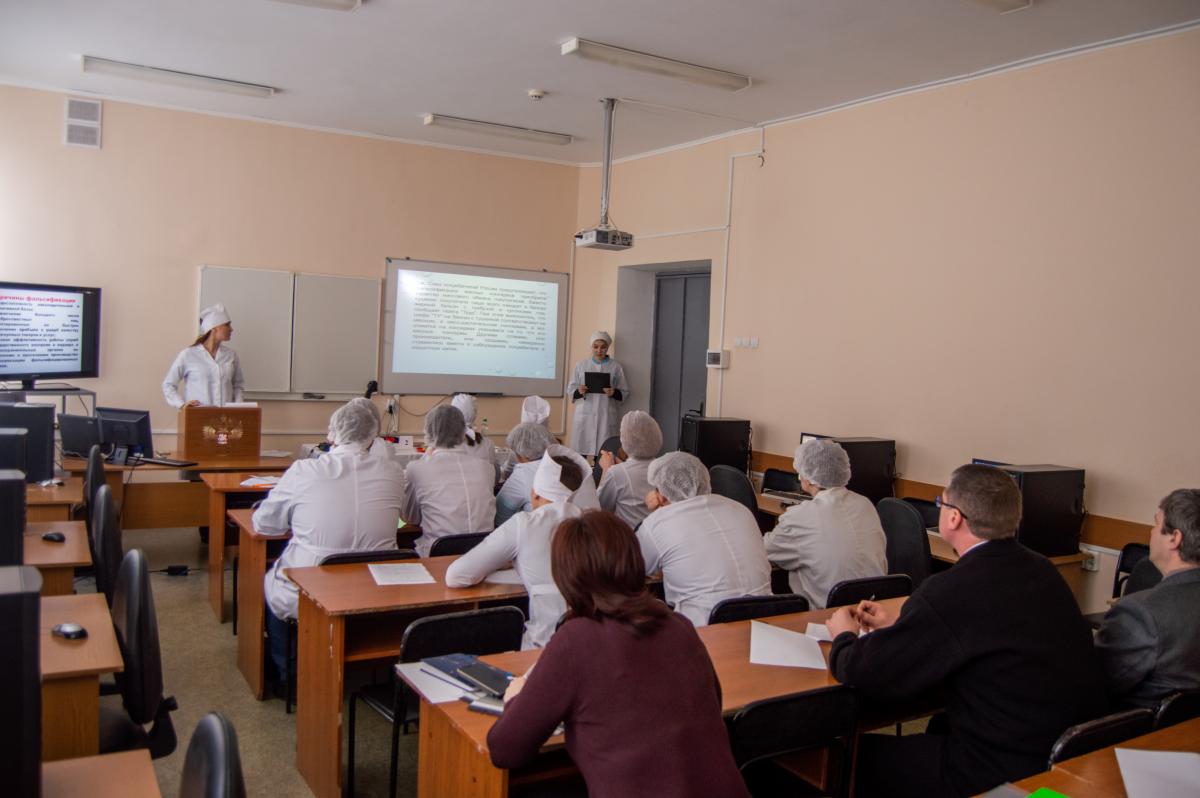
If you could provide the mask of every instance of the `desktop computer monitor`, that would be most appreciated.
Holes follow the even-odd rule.
[[[154,453],[149,411],[128,409],[97,407],[95,412],[99,422],[99,433],[101,444],[113,448],[109,459],[113,464],[124,465],[129,457],[153,457]]]
[[[72,456],[86,459],[89,455],[92,446],[101,443],[99,427],[99,419],[94,416],[71,415],[59,413],[58,420],[61,442],[62,453],[64,457]]]
[[[0,404],[0,428],[22,428],[26,430],[25,445],[25,466],[9,466],[21,468],[26,472],[26,481],[31,483],[49,480],[54,477],[54,406],[50,405],[18,403],[14,404]]]

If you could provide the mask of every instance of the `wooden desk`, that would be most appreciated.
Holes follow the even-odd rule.
[[[456,589],[445,587],[445,571],[455,556],[420,559],[436,581],[433,585],[377,586],[364,564],[289,569],[288,575],[299,587],[297,715],[297,768],[318,798],[342,795],[342,715],[345,665],[349,662],[397,658],[402,631],[410,621],[424,614],[478,607],[481,603],[514,599],[525,595],[523,585],[481,583],[475,587]]]
[[[24,563],[39,568],[43,581],[41,596],[68,595],[74,593],[74,572],[76,567],[86,567],[92,564],[84,521],[27,522],[24,538]],[[65,541],[60,543],[49,542],[42,539],[43,534],[54,531],[64,533]]]
[[[209,600],[216,617],[222,624],[225,620],[224,570],[226,549],[225,525],[228,495],[233,494],[260,494],[264,496],[270,491],[270,487],[259,486],[245,487],[240,484],[249,477],[264,475],[256,473],[236,471],[232,472],[213,472],[201,474],[201,480],[208,489],[208,519],[206,523],[209,528],[208,547]]]
[[[42,787],[41,798],[76,798],[85,794],[89,798],[162,798],[149,752],[143,749],[133,751],[47,762],[42,764]]]
[[[42,683],[43,761],[97,755],[99,746],[99,678],[101,674],[123,671],[123,663],[109,611],[102,594],[42,597],[40,605],[40,650]],[[88,637],[80,640],[67,640],[51,635],[51,628],[62,622],[80,623],[88,630]]]
[[[248,683],[256,699],[262,700],[265,692],[264,664],[265,660],[264,620],[265,616],[264,578],[267,568],[267,547],[270,542],[290,539],[290,532],[280,535],[264,535],[254,529],[252,521],[253,510],[249,509],[228,510],[227,517],[238,525],[239,533],[239,563],[237,583],[234,588],[238,598],[238,668]]]
[[[63,486],[42,487],[36,484],[28,484],[26,488],[26,521],[70,521],[72,507],[83,502],[83,482],[81,478],[72,476],[65,479]]]

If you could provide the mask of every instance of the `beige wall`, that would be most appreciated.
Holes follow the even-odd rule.
[[[150,408],[155,429],[174,429],[176,415],[162,399],[159,383],[176,352],[195,336],[199,264],[230,265],[382,278],[388,256],[567,271],[576,210],[578,170],[572,167],[304,130],[112,102],[104,104],[103,150],[95,151],[62,146],[63,95],[0,86],[0,272],[4,279],[100,286],[104,290],[101,379],[75,381],[96,390],[103,405]],[[263,428],[302,433],[267,439],[265,446],[289,449],[324,429],[334,403],[266,402]],[[501,433],[519,419],[519,399],[484,399],[479,410]],[[408,396],[403,406],[422,413],[432,400]],[[402,416],[402,427],[419,430],[420,419]]]
[[[742,158],[736,165],[725,347],[732,348],[734,336],[759,336],[758,350],[736,349],[724,378],[723,413],[753,419],[756,449],[789,454],[801,431],[896,437],[903,477],[943,483],[952,467],[974,456],[1028,463],[1050,462],[1088,469],[1088,510],[1103,515],[1147,521],[1160,497],[1172,487],[1200,485],[1200,450],[1195,412],[1200,376],[1197,356],[1200,237],[1200,32],[1193,31],[1104,50],[768,128],[766,165]],[[747,135],[616,165],[613,181],[612,215],[622,228],[640,235],[723,225],[730,154],[757,148],[757,134]],[[580,255],[577,270],[573,356],[582,356],[586,330],[612,323],[618,265],[702,258],[713,259],[712,342],[716,343],[725,236],[718,232],[642,240],[629,253]],[[586,169],[579,183],[579,227],[595,223],[598,169]],[[717,383],[710,378],[709,406],[716,406]]]

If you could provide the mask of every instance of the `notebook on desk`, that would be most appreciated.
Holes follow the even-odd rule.
[[[763,489],[762,494],[779,500],[784,503],[795,504],[804,501],[810,500],[812,497],[805,493],[788,491],[773,489]]]

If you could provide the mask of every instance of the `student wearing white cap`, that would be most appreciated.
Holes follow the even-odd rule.
[[[613,513],[635,529],[650,512],[644,500],[651,488],[648,478],[649,463],[660,453],[663,441],[661,430],[657,422],[645,411],[636,410],[623,415],[620,425],[620,447],[629,458],[619,463],[611,452],[602,452],[599,462],[603,475],[597,488],[602,509]]]
[[[496,461],[495,452],[495,447],[489,439],[474,427],[477,415],[476,398],[470,394],[460,393],[453,396],[451,402],[452,406],[458,408],[463,415],[466,424],[466,428],[464,437],[466,452],[494,465]]]
[[[579,455],[562,446],[550,446],[539,462],[530,495],[533,510],[516,514],[485,538],[480,544],[451,564],[446,573],[447,587],[468,587],[484,580],[489,574],[508,567],[510,561],[526,588],[530,601],[530,615],[522,642],[522,649],[545,647],[552,636],[559,620],[566,610],[566,605],[553,580],[550,564],[550,547],[556,529],[563,520],[580,516],[584,510],[572,501],[584,481],[590,483],[590,469]]]
[[[174,407],[203,405],[218,406],[242,401],[244,380],[238,357],[235,351],[224,344],[232,338],[232,326],[230,317],[223,304],[214,304],[200,312],[200,334],[192,346],[187,347],[178,354],[163,380],[162,389],[166,401]],[[182,397],[177,386],[184,381],[184,392]]]
[[[534,395],[535,396],[528,396],[523,400],[521,412],[521,423],[536,423],[548,427],[549,418],[551,410],[549,403],[543,397]]]
[[[591,337],[591,357],[577,363],[567,387],[568,394],[575,407],[571,443],[571,448],[586,456],[596,456],[602,443],[608,438],[617,434],[620,415],[620,405],[629,395],[628,385],[621,365],[608,355],[612,342],[611,336],[605,331],[595,331]],[[601,372],[609,374],[610,385],[602,391],[595,392],[587,390],[585,372]]]

